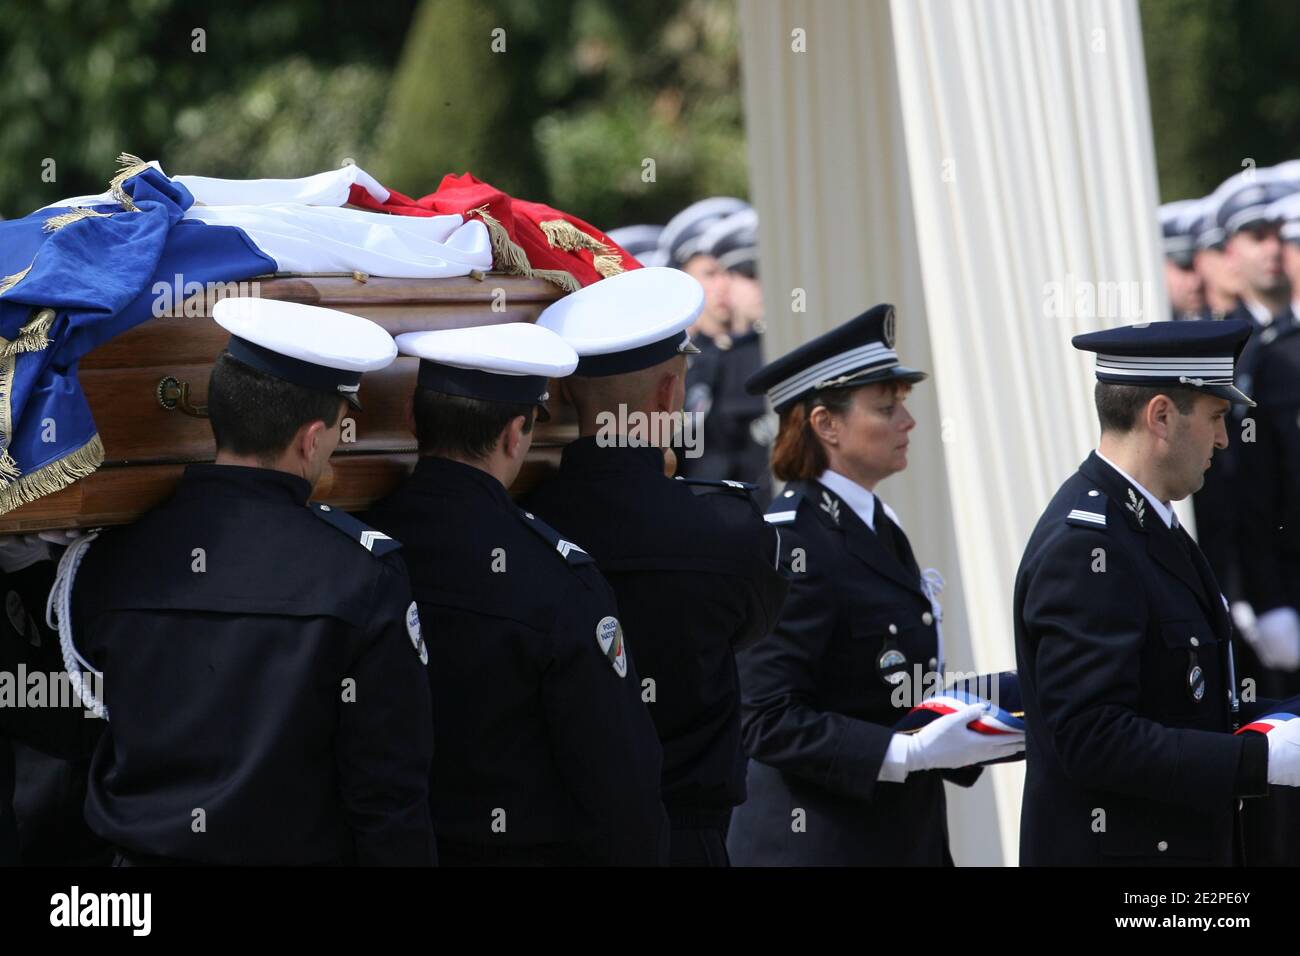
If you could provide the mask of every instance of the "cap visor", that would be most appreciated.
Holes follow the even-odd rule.
[[[1242,404],[1252,407],[1256,407],[1256,402],[1234,385],[1230,386],[1214,386],[1201,389],[1208,393],[1227,400],[1234,404]]]
[[[359,411],[364,409],[357,393],[345,393],[343,396],[350,406]]]

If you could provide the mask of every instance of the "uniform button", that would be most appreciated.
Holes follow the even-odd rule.
[[[928,626],[932,624],[934,619],[931,612],[924,612],[922,616],[922,620],[924,625]]]
[[[1195,647],[1199,646],[1199,639],[1194,636],[1190,638],[1190,642],[1191,646]]]
[[[891,635],[895,635],[898,633],[898,629],[896,625],[891,623],[888,627],[888,630]]]
[[[792,497],[795,493],[791,490],[784,491],[783,497]]]
[[[1157,845],[1158,852],[1166,852],[1168,848],[1168,844],[1167,841],[1160,840]]]
[[[1244,799],[1238,799],[1237,806],[1238,811],[1242,811],[1244,808]]]
[[[1096,490],[1090,490],[1088,493],[1089,496],[1094,497],[1099,495],[1099,492]]]
[[[329,511],[331,510],[330,506],[323,504],[321,505],[320,506],[320,510],[325,511]]]

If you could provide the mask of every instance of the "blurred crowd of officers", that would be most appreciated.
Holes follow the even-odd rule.
[[[1174,319],[1192,321],[1246,320],[1255,329],[1238,363],[1239,385],[1259,403],[1257,408],[1235,405],[1229,417],[1230,446],[1219,454],[1194,502],[1199,542],[1231,604],[1234,620],[1253,654],[1244,663],[1245,673],[1259,677],[1263,694],[1288,697],[1300,692],[1300,445],[1300,160],[1265,168],[1247,168],[1229,177],[1207,197],[1167,203],[1160,208],[1167,288]]]

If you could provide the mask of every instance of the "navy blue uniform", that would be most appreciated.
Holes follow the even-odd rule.
[[[434,723],[440,733],[431,792],[441,863],[596,864],[656,865],[667,861],[667,824],[657,790],[663,756],[632,665],[613,623],[619,616],[613,593],[587,553],[514,505],[497,478],[473,466],[438,457],[423,457],[408,482],[377,506],[369,519],[401,540],[429,643]]]
[[[54,577],[54,563],[46,560],[9,573],[0,573],[0,595],[4,600],[4,614],[0,615],[0,678],[8,687],[0,693],[0,866],[19,863],[16,820],[14,816],[15,758],[11,743],[16,740],[51,756],[70,759],[87,756],[96,741],[102,722],[91,718],[72,695],[70,685],[60,688],[56,682],[64,667],[57,634],[45,626],[44,605]],[[49,695],[43,702],[29,697],[31,674],[36,676]],[[30,675],[27,682],[20,680],[22,674]]]
[[[701,336],[695,340],[702,353],[692,358],[687,374],[687,411],[703,413],[702,454],[692,459],[679,452],[679,473],[686,477],[714,480],[735,480],[758,484],[755,500],[764,508],[771,498],[771,477],[768,463],[770,439],[761,432],[767,405],[765,396],[748,394],[744,384],[763,364],[763,336],[758,330],[751,330],[734,338],[709,339]]]
[[[739,657],[744,698],[742,725],[749,757],[749,801],[734,814],[727,847],[738,865],[952,865],[948,845],[944,777],[969,787],[981,770],[910,773],[902,784],[877,781],[897,721],[908,712],[911,693],[899,708],[892,699],[895,689],[879,666],[882,655],[892,649],[902,653],[888,671],[900,669],[911,679],[940,669],[938,639],[932,605],[921,585],[921,573],[904,534],[878,506],[873,532],[840,497],[816,481],[795,481],[771,503],[767,517],[780,530],[782,566],[791,578],[790,592],[775,631]],[[887,524],[888,543],[877,533]]]
[[[615,591],[628,642],[652,700],[648,705],[664,749],[662,797],[673,827],[673,862],[721,862],[728,815],[745,798],[744,759],[740,742],[738,681],[734,650],[762,637],[775,622],[787,585],[776,569],[777,535],[765,523],[746,490],[721,484],[695,484],[664,476],[662,450],[651,447],[600,447],[592,436],[566,446],[558,475],[535,492],[527,506],[590,552]]]
[[[73,586],[73,623],[77,648],[101,672],[110,721],[94,755],[86,812],[91,828],[135,860],[165,859],[220,864],[431,864],[436,858],[428,807],[428,778],[432,747],[429,693],[409,582],[395,543],[342,512],[307,503],[309,482],[279,471],[221,465],[190,465],[173,497],[132,526],[111,530],[90,545]]]
[[[1241,798],[1267,793],[1267,741],[1256,735],[1232,736],[1229,665],[1232,636],[1226,605],[1206,559],[1182,528],[1167,528],[1143,495],[1094,453],[1054,496],[1032,534],[1017,574],[1014,603],[1018,672],[1028,729],[1019,860],[1025,865],[1154,864],[1230,865],[1238,859],[1237,816]]]

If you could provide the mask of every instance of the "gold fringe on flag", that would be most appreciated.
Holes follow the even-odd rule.
[[[6,292],[14,286],[31,271],[32,266],[30,265],[17,273],[3,277],[0,281],[0,294]]]
[[[581,230],[564,219],[544,221],[539,224],[549,243],[553,247],[568,251],[586,250],[593,253],[593,266],[604,279],[624,272],[622,257],[612,248]]]
[[[73,207],[70,211],[47,218],[42,227],[45,232],[53,232],[71,224],[89,218],[110,218],[109,214],[101,213],[86,207]]]
[[[488,229],[493,249],[494,266],[503,272],[530,278],[539,278],[552,283],[566,292],[577,291],[581,286],[576,277],[564,270],[533,269],[523,248],[513,241],[502,224],[487,211],[489,207],[485,205],[466,212],[465,217],[478,216]]]
[[[21,506],[61,490],[79,479],[93,474],[103,462],[105,455],[101,437],[96,432],[86,444],[71,453],[19,477],[0,488],[0,514],[5,514]],[[8,456],[6,451],[0,459]]]
[[[20,353],[41,351],[50,345],[49,333],[56,317],[56,311],[47,307],[43,309],[33,309],[33,316],[19,331],[18,337],[9,343],[0,339],[0,359],[10,358]]]
[[[593,265],[597,272],[605,279],[625,272],[621,256],[615,252],[610,254],[598,254],[593,257]]]
[[[143,172],[149,168],[149,164],[139,157],[129,153],[124,152],[119,155],[117,162],[120,168],[110,181],[110,191],[113,196],[126,211],[138,213],[139,209],[124,189],[124,183],[131,178]]]

